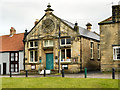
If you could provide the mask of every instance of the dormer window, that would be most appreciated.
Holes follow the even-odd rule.
[[[61,44],[60,42],[61,46],[70,45],[71,45],[71,39],[69,38],[63,38],[65,39],[61,39]]]
[[[29,43],[29,47],[32,48],[37,48],[38,46],[38,42],[36,41],[30,41]]]

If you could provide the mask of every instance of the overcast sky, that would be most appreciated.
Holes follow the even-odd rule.
[[[95,32],[99,33],[99,28],[98,23],[103,20],[111,16],[112,14],[112,5],[116,5],[117,5],[120,0],[0,0],[0,35],[4,35],[9,34],[9,31],[11,27],[14,27],[16,29],[17,33],[23,33],[27,27],[28,31],[34,26],[34,21],[37,19],[41,19],[41,18],[45,13],[44,11],[47,7],[48,3],[50,3],[52,7],[50,8],[54,9],[54,11],[53,13],[57,16],[61,18],[69,21],[73,23],[78,22],[78,25],[84,28],[86,28],[85,24],[86,25],[89,21],[93,26],[92,27],[92,31],[97,31]],[[113,4],[112,3],[113,1]]]

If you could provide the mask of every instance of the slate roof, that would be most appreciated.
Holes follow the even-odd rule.
[[[112,16],[100,22],[99,24],[102,23],[112,23],[113,21],[112,20]]]
[[[11,38],[10,35],[8,35],[0,36],[0,52],[14,51],[19,51],[24,50],[23,37],[24,39],[24,33],[20,33],[18,34],[14,34]]]
[[[88,30],[79,26],[79,31],[80,35],[88,38],[94,39],[100,41],[100,36],[96,34],[95,33]],[[74,29],[75,24],[72,23],[65,20],[61,19],[63,22],[67,24]]]

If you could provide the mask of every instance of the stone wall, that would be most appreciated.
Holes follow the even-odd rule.
[[[100,41],[101,55],[101,71],[111,71],[113,67],[117,69],[118,68],[118,64],[120,64],[120,61],[113,60],[113,46],[111,45],[118,45],[119,43],[118,42],[120,38],[118,37],[119,35],[118,31],[119,23],[112,23],[114,24],[110,24],[100,25],[100,34],[101,40],[100,38],[101,43]]]

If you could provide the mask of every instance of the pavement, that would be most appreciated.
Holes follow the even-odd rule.
[[[87,78],[101,78],[112,79],[112,73],[111,72],[105,73],[101,72],[103,73],[99,72],[88,72],[87,74]],[[85,77],[84,73],[79,73],[77,74],[64,74],[64,77],[73,78],[85,78]],[[28,77],[45,77],[42,75],[29,75],[28,73]],[[46,75],[46,77],[62,77],[62,75]],[[120,79],[120,73],[115,73],[115,79]],[[12,75],[12,77],[27,77],[24,75]],[[0,77],[11,77],[8,75],[0,75]]]

